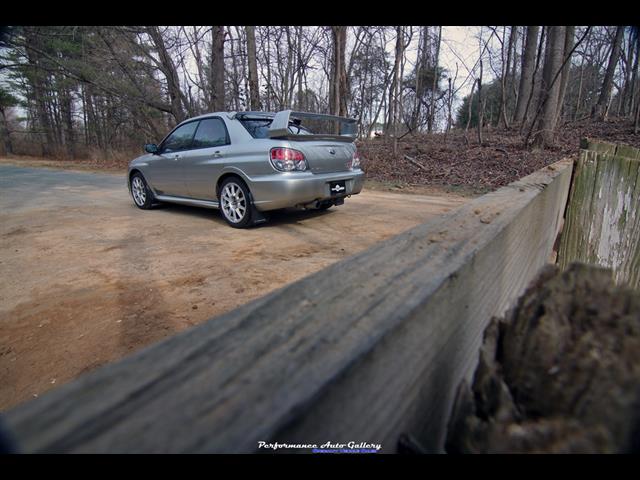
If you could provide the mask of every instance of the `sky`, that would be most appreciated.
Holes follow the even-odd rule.
[[[480,27],[456,26],[443,26],[442,31],[442,39],[440,63],[449,71],[449,75],[454,76],[457,68],[458,72],[458,78],[455,85],[460,89],[458,93],[458,97],[462,98],[470,93],[472,82],[473,84],[473,76],[469,74],[478,58],[480,50],[476,36],[480,31]]]
[[[442,38],[439,59],[439,65],[446,70],[442,86],[446,86],[447,78],[451,78],[455,95],[455,99],[453,103],[453,109],[454,115],[461,103],[464,97],[470,94],[473,83],[478,73],[478,68],[472,73],[480,54],[479,34],[481,33],[485,39],[490,35],[488,30],[479,26],[442,26]],[[483,83],[489,82],[494,76],[490,69],[486,67],[483,71]],[[415,61],[415,50],[407,53],[407,57],[413,62]],[[494,39],[490,44],[495,50],[499,46]]]

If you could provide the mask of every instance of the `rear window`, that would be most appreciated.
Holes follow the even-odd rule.
[[[256,119],[245,118],[240,120],[240,121],[247,131],[255,138],[269,138],[269,128],[272,122],[272,118]],[[301,125],[298,125],[290,121],[289,130],[292,134],[301,135],[312,135],[313,133],[308,129]]]

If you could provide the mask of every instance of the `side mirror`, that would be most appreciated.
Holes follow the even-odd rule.
[[[154,154],[158,154],[159,150],[158,146],[155,144],[145,144],[144,146],[144,150],[148,153]]]

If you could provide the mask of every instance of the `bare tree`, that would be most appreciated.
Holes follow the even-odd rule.
[[[430,105],[428,126],[427,128],[430,133],[433,129],[435,117],[435,101],[436,91],[438,84],[439,75],[438,68],[439,58],[441,43],[442,30],[442,26],[439,26],[437,41],[436,46],[436,53],[435,58],[433,79],[431,93],[431,98]]]
[[[0,50],[0,68],[11,93],[16,92],[24,113],[18,121],[14,110],[10,111],[12,149],[33,154],[83,156],[92,148],[108,155],[156,139],[182,119],[213,110],[294,108],[357,117],[360,136],[371,136],[374,129],[385,128],[390,147],[405,135],[442,126],[447,131],[451,130],[457,92],[472,82],[472,90],[458,116],[457,124],[467,132],[473,124],[480,144],[487,141],[488,125],[519,126],[521,132],[527,131],[526,144],[535,132],[535,145],[547,145],[559,121],[587,117],[597,105],[634,119],[639,105],[638,70],[640,47],[634,27],[565,27],[561,40],[561,67],[553,71],[556,27],[480,27],[493,33],[481,35],[476,65],[468,69],[464,59],[456,55],[468,75],[459,88],[452,73],[439,67],[440,48],[452,49],[442,38],[441,27],[364,26],[356,27],[247,26],[179,27],[128,26],[94,27],[37,26],[13,28],[7,44]],[[555,103],[555,120],[549,120],[550,103]],[[9,124],[0,117],[4,134]],[[573,45],[576,31],[582,38]],[[496,78],[489,79],[485,68]]]
[[[636,107],[634,123],[634,134],[637,134],[639,130],[640,122],[640,103],[639,101]]]
[[[540,98],[540,106],[539,108],[542,112],[534,138],[534,145],[538,147],[545,147],[552,143],[556,123],[558,106],[558,100],[560,89],[559,83],[555,81],[563,62],[563,58],[565,37],[565,26],[550,26],[546,49],[547,51],[543,71],[542,94]]]
[[[158,65],[160,69],[166,78],[168,91],[172,108],[172,113],[178,123],[186,118],[184,107],[188,102],[182,90],[179,78],[175,64],[165,44],[163,36],[158,27],[152,26],[147,28],[147,32],[151,38],[158,53],[160,61]]]
[[[347,86],[345,64],[345,58],[347,26],[332,26],[333,44],[333,64],[331,88],[330,112],[335,115],[346,116],[346,104]]]
[[[630,78],[625,83],[625,111],[632,115],[633,115],[635,103],[637,101],[636,90],[637,90],[636,86],[638,75],[638,60],[640,56],[640,27],[632,27],[629,37],[630,45],[629,49],[631,53],[635,53],[635,55],[630,55],[628,63],[628,67]],[[631,60],[632,56],[635,59]]]
[[[465,127],[465,131],[464,135],[465,141],[468,146],[469,143],[468,137],[467,135],[471,120],[472,114],[472,110],[474,90],[476,85],[478,82],[474,80],[469,98],[468,106],[467,121]]]
[[[560,84],[560,89],[558,97],[557,116],[556,122],[561,118],[564,102],[565,94],[569,78],[571,62],[567,61],[561,71]],[[564,45],[563,53],[563,57],[566,57],[570,55],[574,45],[575,26],[566,26]]]
[[[388,100],[387,131],[387,139],[391,136],[394,156],[397,152],[397,131],[398,115],[399,101],[398,94],[399,90],[401,65],[403,54],[403,47],[404,43],[403,34],[403,28],[400,26],[396,26],[395,58],[392,76],[392,81],[389,89]]]
[[[19,102],[18,99],[0,87],[0,116],[2,120],[0,124],[0,131],[2,131],[2,136],[4,140],[4,144],[5,154],[13,154],[13,145],[11,137],[11,129],[9,121],[9,109],[16,106]]]
[[[478,115],[477,130],[478,144],[483,146],[483,138],[482,133],[484,118],[484,112],[486,104],[486,99],[483,99],[482,94],[482,87],[483,67],[483,63],[481,58],[480,63],[479,75],[477,79],[478,99]]]
[[[592,116],[598,119],[602,120],[607,116],[614,78],[614,74],[618,63],[624,30],[624,26],[618,26],[616,30],[613,46],[600,93],[597,104],[595,106],[592,111]]]
[[[211,56],[211,70],[210,74],[211,78],[210,83],[211,88],[210,97],[210,107],[211,111],[221,111],[225,110],[225,99],[224,80],[225,76],[224,59],[224,49],[225,37],[224,26],[212,26],[212,33]]]
[[[510,32],[507,50],[507,58],[502,72],[501,93],[500,117],[505,128],[509,128],[509,122],[507,112],[507,97],[510,85],[510,74],[509,74],[511,67],[512,59],[515,53],[515,44],[517,41],[517,26],[512,26]]]
[[[515,124],[522,124],[525,120],[525,113],[527,105],[533,86],[534,71],[536,59],[536,49],[538,44],[539,26],[527,26],[525,46],[522,62],[521,73],[518,91],[518,99],[514,119]]]

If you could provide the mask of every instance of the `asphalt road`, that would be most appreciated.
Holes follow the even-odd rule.
[[[135,207],[128,193],[124,175],[20,167],[4,164],[0,166],[0,332],[0,411],[61,384],[89,370],[225,312],[316,271],[467,201],[464,197],[396,194],[366,190],[327,212],[280,212],[258,228],[239,230],[228,227],[217,211],[176,205],[143,212]]]
[[[4,210],[15,212],[41,207],[47,204],[60,207],[79,205],[99,204],[98,200],[87,197],[90,192],[98,190],[113,196],[113,200],[122,200],[122,195],[127,193],[126,180],[124,175],[118,175],[39,168],[27,168],[16,166],[0,165],[0,204]]]

